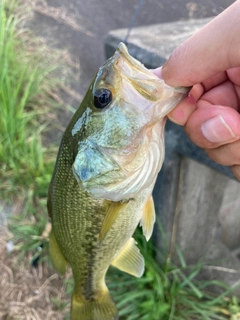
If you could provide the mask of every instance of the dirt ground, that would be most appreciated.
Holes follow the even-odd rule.
[[[49,268],[47,263],[40,264],[37,268],[34,267],[29,264],[30,257],[26,257],[19,262],[18,257],[15,253],[8,254],[7,249],[7,243],[10,236],[6,229],[4,227],[0,227],[0,268],[1,272],[0,283],[0,320],[14,320],[18,319],[31,320],[54,320],[69,319],[70,303],[70,295],[66,295],[66,287],[64,284],[71,275],[70,271],[67,275],[64,282],[53,270]]]

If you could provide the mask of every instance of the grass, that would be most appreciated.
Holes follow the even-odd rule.
[[[14,240],[22,251],[21,257],[25,251],[34,251],[37,246],[32,237],[40,237],[46,224],[47,214],[46,203],[48,187],[53,170],[57,152],[57,147],[52,141],[48,142],[48,138],[55,129],[60,127],[55,114],[61,109],[63,100],[60,95],[60,89],[67,89],[64,78],[70,79],[74,67],[70,57],[66,52],[55,49],[49,48],[43,40],[38,38],[25,26],[32,12],[23,0],[0,0],[0,108],[1,112],[0,123],[0,206],[2,211],[7,203],[12,207],[13,214],[8,224],[14,236]],[[56,140],[54,135],[50,140]],[[36,231],[34,224],[38,226]]]
[[[14,215],[11,219],[9,225],[9,229],[13,236],[14,247],[14,251],[18,253],[18,259],[21,260],[28,254],[31,258],[32,263],[40,258],[45,261],[48,257],[48,243],[49,225],[47,222],[46,207],[46,203],[45,199],[40,199],[36,198],[35,205],[38,209],[38,213],[36,215],[32,195],[29,195],[25,204],[24,211],[21,215]],[[28,217],[31,215],[31,218]]]
[[[59,81],[56,76],[56,72],[61,68],[60,63],[56,62],[60,55],[55,52],[49,53],[44,43],[32,36],[29,30],[24,28],[24,22],[26,19],[26,7],[21,7],[16,0],[10,0],[6,1],[0,0],[0,7],[0,104],[1,108],[0,127],[0,190],[2,194],[5,193],[10,199],[12,195],[22,195],[21,191],[26,189],[33,190],[33,194],[41,197],[46,195],[48,185],[52,171],[54,158],[53,155],[54,150],[49,146],[47,147],[43,145],[43,133],[49,125],[51,119],[49,113],[56,105],[56,101],[52,97],[52,93],[58,87]]]
[[[187,266],[181,253],[178,249],[179,265],[175,266],[167,258],[162,267],[154,260],[154,250],[149,251],[149,247],[141,240],[142,236],[137,236],[140,249],[145,259],[145,265],[146,271],[142,278],[137,279],[120,272],[112,268],[108,277],[108,286],[111,291],[118,308],[121,320],[161,320],[219,320],[228,319],[235,320],[240,319],[240,305],[239,301],[236,297],[228,298],[231,291],[225,284],[219,281],[204,281],[196,279],[203,267],[201,262],[193,266]],[[223,294],[219,295],[213,294],[211,290],[212,285],[222,289]]]
[[[67,89],[64,78],[71,80],[72,70],[77,68],[65,51],[49,48],[43,40],[38,38],[25,26],[32,12],[23,0],[0,0],[0,108],[1,112],[0,121],[0,210],[4,210],[5,204],[9,204],[13,211],[11,218],[7,223],[13,235],[13,240],[19,252],[19,258],[23,257],[28,251],[36,258],[40,253],[40,249],[45,239],[42,235],[48,219],[46,206],[48,187],[53,170],[57,152],[57,146],[47,140],[50,131],[55,133],[53,123],[58,129],[59,125],[55,115],[62,106],[62,100],[58,89]]]
[[[51,144],[44,143],[44,135],[50,127],[49,123],[53,120],[53,112],[59,105],[56,101],[58,89],[62,83],[60,69],[64,67],[68,68],[62,57],[63,53],[57,50],[49,49],[43,41],[37,38],[25,27],[29,12],[23,1],[11,0],[0,0],[0,108],[1,112],[0,123],[0,198],[1,208],[5,202],[16,208],[15,213],[9,222],[9,226],[13,234],[13,239],[20,251],[21,258],[27,251],[39,255],[38,249],[42,240],[35,237],[41,237],[46,224],[47,217],[46,202],[47,192],[56,156],[57,148]]]

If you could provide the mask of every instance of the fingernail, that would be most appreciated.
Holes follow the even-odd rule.
[[[208,120],[202,124],[201,129],[203,134],[205,138],[211,142],[215,143],[226,142],[236,137],[234,133],[225,121],[221,114],[217,116]]]

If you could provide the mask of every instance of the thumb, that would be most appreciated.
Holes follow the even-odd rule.
[[[230,68],[240,66],[240,18],[240,1],[238,0],[201,29],[176,49],[162,68],[162,77],[168,85],[175,86],[190,86],[199,83],[220,72]]]

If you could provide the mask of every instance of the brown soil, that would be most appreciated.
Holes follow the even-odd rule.
[[[5,320],[14,320],[18,319],[31,320],[55,320],[68,319],[70,308],[70,296],[66,294],[66,289],[62,279],[50,269],[47,263],[39,264],[38,268],[32,267],[29,262],[31,257],[25,257],[23,261],[18,261],[16,253],[8,253],[6,247],[9,235],[6,229],[0,226],[0,286],[1,290],[0,299],[0,319]],[[68,279],[71,275],[70,273],[67,276]]]

